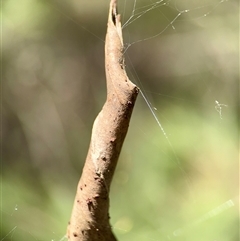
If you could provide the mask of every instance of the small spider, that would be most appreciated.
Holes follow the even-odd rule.
[[[218,113],[219,113],[220,117],[220,119],[224,119],[222,117],[222,107],[226,107],[228,106],[224,104],[220,104],[216,99],[215,101],[215,105],[216,103],[215,108]]]

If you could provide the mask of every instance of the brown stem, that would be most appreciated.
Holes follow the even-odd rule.
[[[96,118],[93,126],[90,146],[81,178],[79,182],[73,208],[72,213],[67,232],[69,241],[117,241],[112,232],[109,220],[109,193],[111,181],[117,164],[118,159],[128,128],[134,104],[138,94],[138,88],[129,80],[125,71],[123,53],[122,54],[123,46],[122,32],[120,16],[117,12],[117,0],[111,0],[105,46],[105,66],[107,86],[107,99],[101,111]]]

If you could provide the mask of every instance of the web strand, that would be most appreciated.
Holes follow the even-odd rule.
[[[6,234],[0,241],[2,241],[6,239],[7,237],[11,235],[11,240],[17,228],[17,226],[16,226]]]
[[[165,18],[169,23],[161,30],[155,34],[152,35],[148,37],[131,42],[126,44],[127,48],[127,49],[131,46],[138,43],[146,41],[151,40],[160,36],[161,35],[170,27],[174,30],[176,29],[174,25],[175,21],[190,21],[186,19],[184,20],[179,20],[180,17],[184,14],[194,11],[206,8],[207,7],[212,6],[211,10],[207,11],[207,12],[200,16],[195,17],[196,20],[201,18],[206,17],[214,11],[218,6],[224,2],[229,1],[227,0],[221,0],[217,3],[213,5],[211,4],[207,4],[202,6],[196,7],[192,9],[188,8],[188,9],[181,10],[177,7],[177,3],[176,3],[172,6],[169,4],[173,1],[169,0],[167,1],[161,0],[154,3],[137,8],[136,6],[137,4],[137,0],[134,0],[134,4],[133,9],[131,15],[128,19],[123,25],[122,28],[124,29],[135,22],[137,20],[143,17],[149,12],[154,10],[157,9],[161,15],[165,17]],[[169,20],[159,8],[165,6],[166,6],[173,10],[178,12],[175,17],[171,20]],[[193,18],[190,19],[193,20]]]
[[[160,8],[166,6],[177,12],[173,18],[170,18],[164,15],[168,22],[164,28],[155,34],[152,34],[151,36],[127,43],[124,52],[126,55],[128,49],[135,44],[153,39],[158,37],[161,35],[169,28],[176,30],[176,25],[174,24],[178,21],[188,21],[180,18],[181,16],[190,12],[197,10],[206,8],[206,6],[212,6],[211,4],[197,7],[193,9],[180,10],[177,5],[177,1],[173,2],[176,4],[171,5],[172,1],[171,0],[167,1],[162,0],[153,2],[142,7],[137,7],[137,0],[134,0],[131,15],[125,22],[122,27],[124,31],[125,30],[132,25],[134,25],[140,18],[144,18],[149,13],[154,10],[158,10],[163,16],[163,13]],[[168,135],[156,113],[156,109],[149,100],[149,99],[141,83],[141,81],[128,55],[127,56],[129,60],[135,81],[139,84],[140,88],[140,93],[160,131],[164,137],[170,148],[174,156],[173,160],[184,175],[186,179],[187,185],[190,191],[192,191],[189,177],[186,172],[182,166],[178,156],[170,139]],[[210,211],[195,221],[194,224],[197,225],[225,211],[234,206],[233,200],[230,200]],[[100,42],[105,42],[104,40],[94,33],[86,28],[80,23],[60,10],[54,7],[55,10],[59,12],[63,16],[68,19],[88,33],[92,35],[93,38],[97,38]],[[218,115],[219,114],[220,119],[223,119],[222,115],[224,110],[227,105],[223,104],[216,100],[215,103],[215,114]],[[197,19],[205,17],[212,13],[218,6],[224,2],[226,2],[229,0],[222,0],[215,4],[212,9],[206,12],[202,15],[193,19]],[[14,240],[13,237],[18,227],[14,226],[0,241],[8,240],[10,237],[10,240]],[[185,230],[185,228],[181,228],[175,230],[171,236],[171,238],[174,233],[175,235],[180,234]],[[16,205],[13,212],[9,215],[11,218],[15,218],[15,214],[14,211],[18,210],[18,205]],[[124,0],[124,13],[127,7],[127,0]],[[65,235],[58,241],[63,241],[67,239]],[[214,112],[214,106],[212,101],[211,104],[212,108]],[[146,238],[149,240],[153,240],[158,241],[157,239]],[[165,97],[172,98],[176,97],[167,96]],[[123,15],[123,20],[125,17],[125,13]],[[1,207],[2,207],[2,202],[0,203]],[[2,219],[2,213],[1,215],[1,221]],[[2,181],[1,184],[2,187]]]
[[[134,8],[133,9],[132,14],[127,21],[123,24],[122,28],[124,29],[125,28],[129,25],[131,24],[143,16],[147,13],[158,7],[162,6],[167,4],[168,3],[159,4],[163,2],[163,0],[157,1],[156,3],[150,4],[146,6],[136,9],[136,0],[135,0],[134,4]],[[136,10],[140,10],[139,9],[141,10],[143,11],[136,13],[135,14]],[[148,9],[144,10],[141,9],[144,9],[146,8]]]

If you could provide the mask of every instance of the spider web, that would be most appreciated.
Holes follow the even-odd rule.
[[[158,148],[150,152],[158,152],[160,147],[161,156],[173,163],[172,169],[177,168],[183,181],[184,190],[191,196],[191,200],[196,202],[197,196],[195,192],[196,187],[191,184],[191,176],[186,169],[174,137],[180,128],[174,129],[169,123],[177,124],[171,115],[166,111],[162,111],[165,107],[159,104],[159,99],[172,105],[179,103],[182,109],[192,103],[195,109],[205,107],[219,122],[219,130],[228,123],[224,122],[227,117],[226,113],[230,113],[230,107],[229,102],[226,98],[223,103],[220,95],[214,95],[211,103],[207,98],[207,103],[203,102],[204,94],[201,98],[194,100],[185,99],[181,96],[166,93],[161,91],[146,83],[139,70],[136,66],[142,64],[133,56],[147,45],[154,44],[155,41],[160,41],[160,37],[167,39],[166,42],[173,35],[187,30],[182,28],[187,23],[199,23],[196,21],[205,20],[209,16],[213,16],[219,7],[226,4],[227,0],[213,1],[179,1],[142,1],[138,0],[130,1],[125,1],[120,2],[119,11],[122,15],[124,38],[126,40],[125,49],[125,54],[127,61],[127,69],[131,78],[141,89],[142,100],[150,111],[149,119],[152,119],[152,125],[156,128],[149,131],[143,128],[144,124],[143,118],[136,117],[143,120],[143,122],[138,123],[143,139],[146,138],[146,142],[151,142]],[[228,199],[223,199],[212,200],[213,204],[202,209],[197,213],[189,215],[192,219],[183,220],[183,226],[179,220],[168,227],[170,222],[173,221],[171,211],[170,214],[171,218],[165,222],[169,224],[164,227],[162,220],[153,218],[135,227],[134,220],[127,214],[124,216],[118,215],[114,218],[113,227],[119,237],[119,240],[152,240],[180,240],[189,231],[206,223],[210,220],[227,212],[227,213],[237,206],[237,198],[227,195]],[[0,208],[4,214],[2,217],[8,217],[12,225],[8,232],[1,237],[0,241],[17,240],[21,237],[25,236],[32,240],[41,240],[36,232],[30,230],[23,227],[18,215],[23,210],[25,211],[29,209],[23,205],[15,202],[10,209]],[[103,38],[77,21],[61,10],[57,9],[55,11],[60,11],[64,17],[68,18],[95,38],[102,42]],[[51,241],[60,241],[67,240],[65,236],[54,232],[55,228],[49,228],[46,232]],[[121,183],[125,174],[123,171],[118,173],[116,178]],[[157,201],[149,199],[153,204],[154,210],[149,213],[152,215],[157,209]],[[166,142],[166,148],[161,148],[159,142]],[[212,94],[211,89],[209,92],[209,85],[205,82],[207,91]],[[153,132],[157,136],[157,140],[152,140]],[[183,193],[177,197],[187,198]],[[0,220],[3,225],[5,220]],[[195,24],[192,28],[198,28]],[[180,212],[180,206],[176,210]],[[147,230],[146,226],[152,227]],[[183,136],[187,135],[183,131]],[[194,143],[193,148],[197,148]],[[154,229],[154,233],[149,232]],[[222,146],[220,142],[218,146]],[[125,169],[121,165],[120,168]],[[191,237],[195,240],[199,239]]]
[[[123,25],[123,30],[125,30],[125,41],[127,38],[126,49],[126,57],[130,63],[125,65],[130,67],[131,79],[133,79],[141,89],[141,94],[158,126],[172,151],[173,157],[169,159],[168,154],[164,153],[165,158],[174,163],[179,170],[185,183],[185,194],[179,196],[188,199],[186,192],[190,195],[193,203],[197,203],[198,192],[194,186],[194,177],[189,172],[184,164],[183,158],[180,156],[174,135],[178,132],[174,127],[168,128],[168,123],[173,121],[174,117],[167,117],[162,114],[163,105],[159,105],[159,95],[164,103],[167,99],[168,106],[172,104],[177,105],[181,104],[181,108],[192,104],[199,109],[211,107],[213,113],[218,114],[220,121],[224,118],[221,114],[226,112],[227,105],[213,99],[218,96],[217,92],[213,98],[205,98],[209,94],[213,95],[214,91],[209,87],[209,83],[204,83],[204,80],[198,79],[196,81],[206,84],[206,95],[202,89],[200,94],[202,95],[193,100],[184,98],[184,96],[172,95],[172,90],[167,95],[167,91],[162,93],[157,91],[158,87],[149,87],[143,77],[139,78],[141,70],[136,70],[136,66],[141,62],[140,59],[149,66],[149,61],[157,69],[159,65],[155,64],[157,58],[147,59],[151,54],[147,55],[150,48],[144,51],[144,46],[148,45],[155,47],[154,42],[161,41],[162,38],[167,38],[172,34],[177,36],[183,30],[182,25],[186,25],[193,20],[197,23],[206,20],[209,15],[214,14],[214,11],[225,1],[211,2],[192,3],[188,2],[172,1],[158,1],[146,6],[137,6],[138,2],[134,1],[131,16],[127,19]],[[237,204],[236,198],[230,200],[211,208],[200,214],[196,214],[182,225],[181,221],[176,222],[179,216],[177,212],[170,222],[171,224],[169,228],[166,220],[162,222],[161,218],[155,217],[154,212],[145,214],[154,216],[153,221],[146,218],[145,223],[152,227],[147,231],[144,225],[141,226],[144,231],[142,232],[137,228],[133,229],[134,221],[129,220],[125,217],[127,225],[126,233],[135,230],[134,234],[138,233],[141,233],[138,238],[142,240],[191,240],[194,235],[194,240],[200,240],[204,237],[218,240],[218,235],[205,232],[204,226],[214,221],[218,226],[223,221],[223,217],[231,208]],[[158,13],[159,21],[153,21],[159,23],[152,27],[151,21],[147,22],[145,18],[150,13],[155,11]],[[138,37],[138,28],[133,24],[142,18],[142,24],[139,25],[144,29],[141,33],[141,37]],[[185,49],[184,55],[187,56],[190,63],[195,61]],[[137,61],[134,55],[137,52],[144,52],[143,57],[137,56]],[[163,85],[161,78],[166,76],[159,74],[159,86]],[[174,122],[178,129],[181,128],[180,121]],[[186,138],[186,132],[183,130],[180,138]],[[166,16],[166,11],[162,10],[167,7],[171,13]],[[141,128],[145,135],[148,133],[148,128]],[[151,26],[151,34],[149,34],[149,29],[146,29],[142,26]],[[153,143],[160,148],[163,143],[159,140],[161,144]],[[161,26],[162,19],[166,20],[165,25]],[[152,134],[149,134],[148,141],[152,139]],[[193,144],[191,148],[197,149],[196,145]],[[155,201],[155,207],[159,206],[157,201]],[[173,67],[172,63],[168,63],[169,67]],[[165,59],[159,58],[159,63]],[[144,37],[144,30],[148,33]],[[145,118],[141,125],[144,126]],[[178,200],[174,205],[178,206]],[[209,225],[207,229],[213,229]],[[159,44],[160,48],[165,48]],[[158,51],[160,56],[162,51]],[[207,104],[205,99],[209,99]],[[160,149],[155,149],[156,153]],[[210,198],[207,202],[211,203]],[[119,227],[122,226],[120,221]],[[135,48],[133,52],[131,48]],[[171,69],[167,69],[171,73]],[[166,59],[169,56],[165,55]],[[174,230],[173,226],[177,227]],[[167,49],[171,52],[171,49]]]

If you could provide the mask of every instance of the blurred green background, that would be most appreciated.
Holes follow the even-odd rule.
[[[136,0],[136,14],[142,11],[150,10],[123,29],[126,46],[126,63],[129,76],[144,92],[152,106],[168,138],[164,134],[141,95],[139,95],[112,185],[111,192],[111,222],[116,235],[120,241],[161,241],[165,240],[188,241],[237,241],[239,233],[239,206],[238,202],[239,186],[239,144],[238,140],[239,104],[238,100],[239,82],[239,2],[214,0],[208,1],[166,1]],[[37,0],[1,1],[2,21],[2,78],[1,83],[2,115],[1,206],[0,241],[29,240],[58,241],[64,236],[71,211],[77,185],[88,149],[92,125],[105,100],[104,43],[109,1],[103,0],[84,1],[80,0],[41,1]],[[132,13],[134,1],[123,1],[119,2],[119,11],[122,15],[123,22],[127,22]],[[216,100],[223,105],[217,106]]]

